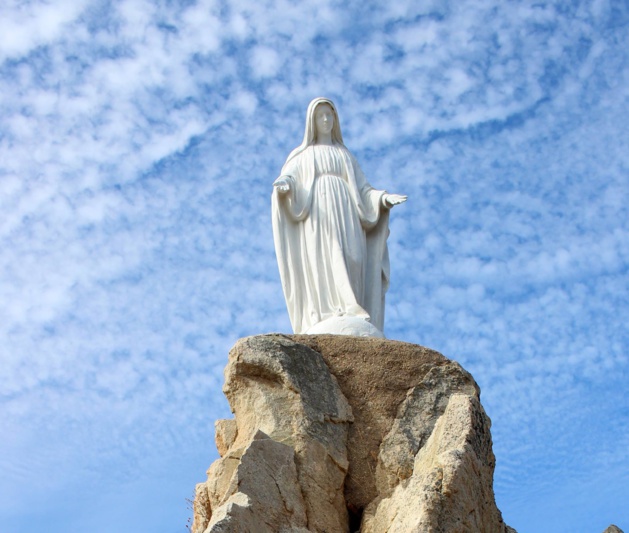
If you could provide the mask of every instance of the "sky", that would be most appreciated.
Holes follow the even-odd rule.
[[[0,532],[185,533],[195,486],[218,455],[213,441],[213,420],[231,417],[221,389],[228,351],[240,336],[291,331],[272,243],[270,192],[288,153],[302,141],[306,107],[312,98],[325,95],[336,102],[345,141],[374,187],[410,196],[391,216],[391,286],[387,296],[385,332],[388,338],[421,344],[460,362],[479,382],[484,407],[492,420],[496,500],[506,522],[521,533],[602,532],[611,522],[629,531],[629,209],[629,4],[624,0],[563,1],[487,0],[306,1],[120,0],[4,0],[0,6],[0,467]]]

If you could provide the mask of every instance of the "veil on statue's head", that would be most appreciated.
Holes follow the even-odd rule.
[[[304,148],[309,145],[314,144],[316,137],[315,111],[320,104],[328,104],[332,109],[334,116],[334,122],[332,132],[331,131],[332,141],[336,144],[344,145],[340,127],[340,122],[336,108],[333,102],[329,99],[323,97],[319,97],[312,100],[309,105],[307,111],[304,138],[301,146]]]
[[[328,104],[332,109],[334,116],[334,122],[331,134],[333,143],[342,146],[344,146],[338,113],[334,104],[330,99],[322,97],[317,97],[310,102],[307,110],[304,137],[301,145],[291,152],[287,160],[287,162],[304,150],[309,146],[314,144],[316,140],[316,132],[315,111],[318,105],[323,104]]]

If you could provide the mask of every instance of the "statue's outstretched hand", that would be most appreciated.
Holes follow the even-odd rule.
[[[280,195],[282,195],[288,193],[290,189],[290,186],[288,180],[284,178],[275,181],[273,185]]]
[[[386,193],[383,198],[384,205],[387,207],[392,207],[399,204],[404,203],[407,199],[407,195],[392,194]]]

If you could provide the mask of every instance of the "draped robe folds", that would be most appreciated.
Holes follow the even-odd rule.
[[[351,153],[342,145],[327,147],[311,145],[291,153],[278,178],[288,181],[289,191],[282,195],[274,188],[272,199],[273,233],[283,290],[294,333],[305,333],[319,322],[335,316],[353,316],[363,318],[383,332],[385,294],[388,288],[389,276],[389,262],[387,245],[389,209],[383,207],[382,198],[385,192],[372,189]],[[323,148],[329,150],[328,157],[337,158],[336,166],[340,171],[340,175],[317,172],[320,154],[315,163],[315,152]]]

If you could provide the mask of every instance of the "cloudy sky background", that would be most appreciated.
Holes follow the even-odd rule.
[[[493,422],[496,498],[506,521],[520,532],[600,532],[612,522],[629,530],[629,333],[629,45],[629,4],[624,0],[534,2],[486,0],[454,1],[276,1],[4,0],[0,7],[0,436],[0,531],[11,533],[185,532],[194,488],[217,455],[213,442],[213,420],[230,416],[220,385],[228,350],[240,336],[290,330],[273,249],[270,219],[270,187],[290,150],[301,141],[306,106],[314,96],[326,95],[337,102],[345,140],[374,186],[409,195],[409,202],[393,210],[390,243],[393,273],[385,326],[387,337],[429,346],[460,362],[479,382],[485,407]]]

